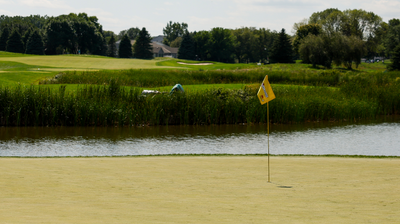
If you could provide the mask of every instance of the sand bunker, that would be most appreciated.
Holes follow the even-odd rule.
[[[178,64],[189,65],[211,65],[214,63],[197,63],[195,64],[191,63],[177,62]]]

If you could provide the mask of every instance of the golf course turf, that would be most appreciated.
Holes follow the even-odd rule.
[[[0,223],[366,223],[398,223],[400,219],[400,158],[364,158],[293,156],[275,156],[271,158],[271,182],[268,183],[267,156],[225,156],[221,155],[199,156],[176,156],[106,157],[80,158],[14,158],[0,157]],[[200,67],[189,61],[160,58],[154,60],[120,59],[86,55],[40,56],[0,52],[0,120],[3,126],[107,126],[188,124],[265,123],[266,108],[261,107],[255,95],[261,81],[267,73],[274,88],[277,98],[271,106],[271,117],[274,123],[284,123],[327,120],[331,121],[365,119],[372,119],[377,116],[398,115],[400,103],[399,99],[400,72],[385,72],[386,64],[362,63],[358,69],[350,71],[337,67],[331,70],[312,68],[305,63],[264,65],[211,63]],[[139,96],[141,89],[131,89],[136,87],[169,91],[176,82],[185,86],[186,95],[160,95],[144,98]],[[134,102],[139,102],[136,109],[132,106]],[[128,102],[126,96],[135,96]],[[97,98],[92,97],[94,93],[100,93]],[[94,79],[83,80],[87,76]]]
[[[213,157],[169,156],[161,157],[122,157],[112,158],[106,157],[84,158],[0,158],[0,219],[2,223],[397,223],[400,218],[400,159],[312,157],[271,157],[271,184],[267,180],[267,156],[217,156]]]

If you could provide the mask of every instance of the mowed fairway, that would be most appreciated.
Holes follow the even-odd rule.
[[[333,158],[329,157],[271,157],[272,184],[267,182],[267,157],[239,156],[192,157],[188,156],[176,157],[166,156],[161,157],[83,158],[0,158],[0,223],[397,223],[400,219],[400,159]]]
[[[64,55],[60,55],[56,56],[35,56],[13,57],[1,57],[0,61],[8,61],[21,63],[29,65],[42,66],[51,67],[53,68],[43,68],[46,70],[61,70],[65,69],[69,70],[78,69],[84,70],[89,69],[132,69],[157,68],[156,64],[157,60],[124,59],[114,58],[95,56],[89,56],[81,55],[83,56],[71,55],[72,56]]]

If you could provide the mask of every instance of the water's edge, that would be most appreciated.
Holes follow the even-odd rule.
[[[218,126],[176,126],[136,127],[131,128],[81,127],[31,127],[9,128],[0,127],[0,157],[44,157],[113,157],[138,156],[264,156],[268,153],[267,125],[220,125]],[[385,121],[357,123],[313,123],[293,125],[272,125],[269,138],[270,146],[270,154],[278,156],[320,156],[390,158],[396,158],[400,156],[400,124],[399,120],[389,122]]]

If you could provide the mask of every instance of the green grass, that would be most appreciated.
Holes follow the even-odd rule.
[[[121,59],[82,55],[37,56],[0,52],[0,125],[7,126],[98,126],[119,125],[123,126],[140,125],[183,125],[258,123],[265,123],[267,114],[266,107],[260,106],[256,94],[263,78],[268,75],[277,98],[270,104],[270,118],[273,123],[291,123],[326,120],[332,121],[362,119],[372,119],[380,115],[400,114],[400,72],[384,72],[384,65],[378,63],[361,65],[359,69],[350,71],[339,68],[328,70],[298,63],[294,64],[251,65],[245,64],[231,64],[215,63],[203,66],[177,64],[177,59],[161,59],[147,60]],[[166,93],[177,83],[183,84],[186,94],[161,94],[145,97],[139,95],[143,89],[156,89]],[[52,85],[30,86],[37,83]],[[190,64],[195,61],[183,61]]]
[[[141,95],[142,88],[126,87],[120,87],[116,81],[111,80],[110,85],[81,85],[72,92],[68,91],[61,85],[58,90],[48,88],[44,86],[18,86],[14,88],[0,88],[0,126],[117,126],[152,125],[198,125],[252,123],[265,123],[267,119],[267,107],[261,106],[256,95],[259,85],[230,84],[220,85],[228,88],[218,88],[218,84],[206,89],[200,86],[188,86],[186,94],[158,94],[145,97]],[[310,121],[330,121],[372,119],[380,115],[398,114],[400,110],[400,83],[374,83],[367,80],[354,80],[340,88],[285,85],[272,85],[276,98],[270,104],[270,120],[274,123],[294,123]],[[354,88],[358,86],[365,86],[366,88]],[[165,89],[169,93],[170,86]]]
[[[315,86],[327,86],[338,87],[343,84],[354,78],[361,77],[372,79],[378,79],[384,77],[390,82],[394,82],[396,79],[400,79],[400,72],[369,72],[349,71],[343,72],[339,70],[313,70],[309,69],[301,70],[270,70],[263,68],[255,69],[225,70],[171,70],[149,69],[111,70],[89,71],[67,71],[62,73],[55,79],[53,78],[41,81],[40,84],[92,84],[99,85],[108,84],[111,79],[117,81],[119,85],[152,88],[166,86],[172,86],[178,83],[184,85],[215,84],[261,83],[266,74],[271,83],[280,84],[289,84]]]
[[[172,59],[170,60],[166,60],[155,63],[159,66],[163,66],[174,67],[183,69],[202,70],[228,70],[243,69],[256,68],[261,67],[254,64],[229,64],[216,62],[206,61],[193,61],[176,59]],[[192,64],[196,64],[198,63],[213,63],[210,65],[190,65]],[[188,63],[186,64],[179,64],[178,62]]]

